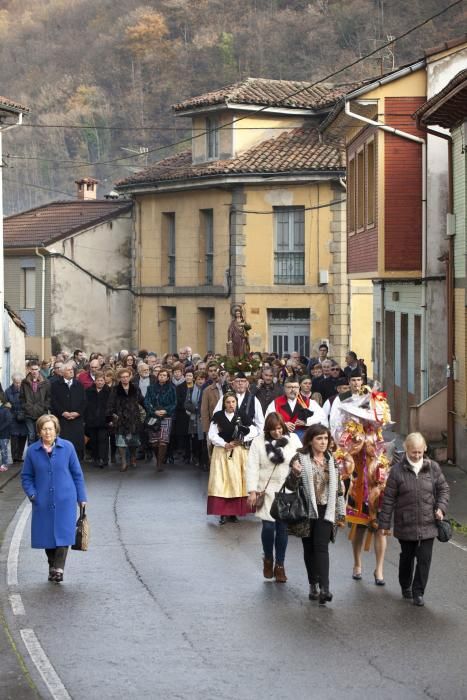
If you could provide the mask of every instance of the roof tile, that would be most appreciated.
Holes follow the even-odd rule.
[[[116,183],[117,187],[131,188],[131,185],[155,183],[159,181],[194,180],[198,178],[222,175],[276,173],[340,170],[344,168],[342,151],[327,144],[320,143],[318,130],[314,128],[297,128],[254,146],[235,158],[208,162],[193,165],[191,151],[186,151],[167,158],[142,171]]]
[[[277,80],[248,77],[241,82],[185,100],[172,106],[173,110],[177,113],[204,107],[231,103],[236,104],[243,104],[301,109],[320,110],[334,104],[339,97],[349,91],[356,88],[360,83],[355,82],[348,84],[335,86],[331,84],[325,83],[314,85],[309,82],[285,80]]]
[[[4,248],[29,247],[47,245],[66,236],[107,220],[113,219],[132,208],[132,202],[99,200],[83,201],[76,200],[55,202],[4,218]]]

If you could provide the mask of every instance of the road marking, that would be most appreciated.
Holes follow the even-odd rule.
[[[44,651],[33,629],[20,629],[21,636],[31,658],[42,678],[49,690],[54,700],[71,700],[71,697],[67,691]]]
[[[467,552],[467,547],[464,546],[452,540],[449,540],[449,543],[454,546],[466,552]]]
[[[13,534],[8,553],[7,568],[7,586],[18,586],[18,568],[19,550],[24,529],[32,507],[29,500],[26,499],[20,509],[20,515]]]
[[[21,595],[17,594],[10,594],[9,597],[10,604],[14,615],[25,615],[25,609],[22,600]]]

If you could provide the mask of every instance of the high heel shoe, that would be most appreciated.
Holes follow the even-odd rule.
[[[362,579],[362,574],[360,570],[360,572],[356,572],[355,567],[352,574],[352,578],[357,581],[363,580]]]
[[[385,586],[385,581],[386,580],[377,578],[376,573],[376,571],[374,571],[374,577],[375,585],[380,586]]]

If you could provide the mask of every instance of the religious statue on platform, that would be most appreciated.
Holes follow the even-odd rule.
[[[249,338],[248,332],[251,328],[251,326],[245,322],[243,315],[241,306],[236,305],[231,308],[232,319],[228,329],[227,355],[235,357],[243,357],[250,351]]]

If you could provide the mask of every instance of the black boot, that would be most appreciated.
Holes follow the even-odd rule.
[[[318,583],[311,583],[310,586],[309,596],[309,600],[318,600],[320,596],[320,592],[319,585]]]
[[[328,591],[330,590],[322,589],[319,594],[319,605],[321,606],[325,606],[327,602],[331,602],[333,598],[333,595]]]

